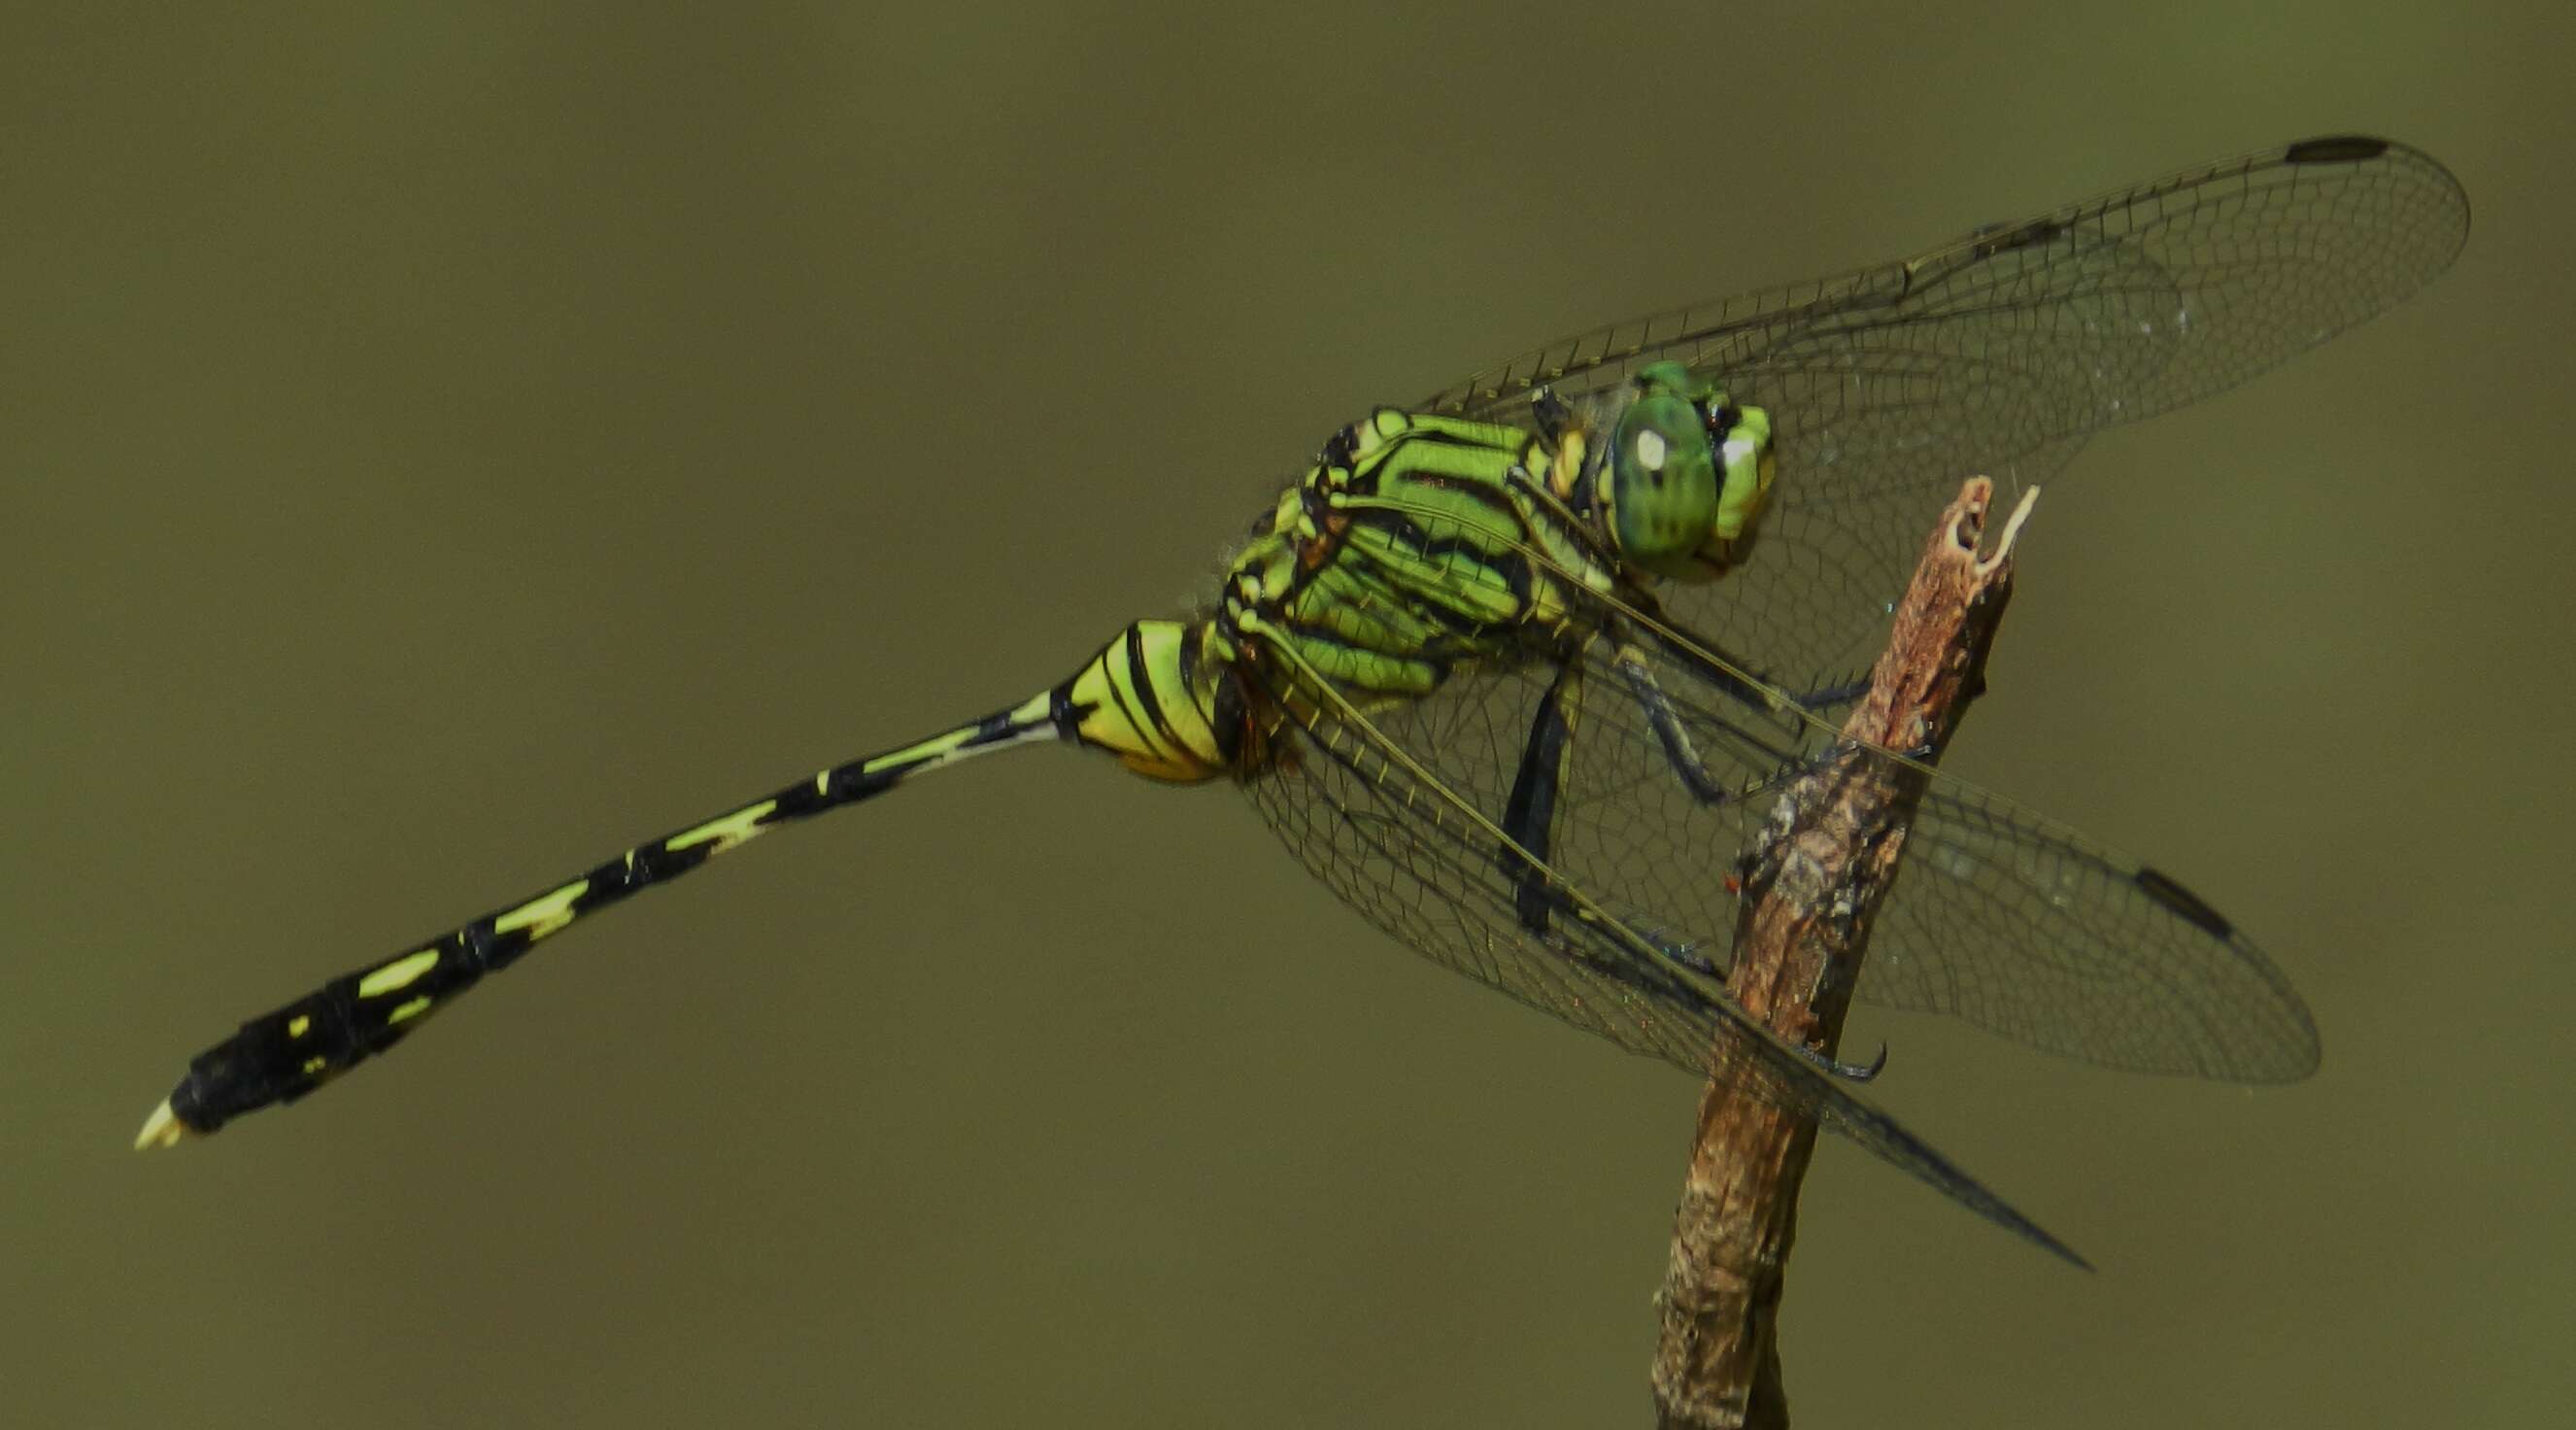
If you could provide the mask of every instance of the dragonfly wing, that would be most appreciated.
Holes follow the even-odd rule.
[[[1877,922],[1856,994],[1878,1005],[1950,1014],[2045,1051],[2115,1067],[2250,1082],[2292,1081],[2315,1070],[2319,1037],[2308,1010],[2288,981],[2252,941],[2170,877],[2027,808],[1935,769],[1917,808],[1903,862]],[[1631,839],[1635,868],[1592,876],[1638,898],[1683,888],[1710,857],[1704,839],[1752,840],[1785,773],[1826,757],[1834,744],[1810,715],[1749,707],[1736,693],[1748,682],[1695,638],[1677,633],[1644,652],[1656,685],[1712,783],[1744,795],[1696,814],[1674,804],[1692,798],[1673,777],[1653,800],[1631,805],[1679,836],[1665,849]]]
[[[1523,356],[1433,397],[1432,409],[1516,421],[1537,387],[1616,401],[1638,366],[1675,359],[1713,375],[1735,400],[1768,407],[1774,421],[1778,482],[1751,559],[1721,582],[1673,598],[1690,622],[1793,688],[1829,681],[1862,647],[1901,592],[1923,531],[1965,476],[2032,482],[2063,466],[2092,431],[2170,410],[2236,385],[2400,301],[2447,267],[2467,237],[2468,205],[2455,179],[2428,155],[2389,140],[2307,140],[2140,183],[2013,223],[1991,225],[1918,255],[1828,279],[1776,287],[1597,330]]]
[[[1535,723],[1553,677],[1522,668],[1487,680],[1452,678],[1475,689],[1472,696],[1437,702],[1451,732],[1466,732],[1474,749],[1450,752],[1397,739],[1389,730],[1418,720],[1429,702],[1407,702],[1363,713],[1307,673],[1272,671],[1270,697],[1284,715],[1277,761],[1245,784],[1255,808],[1305,866],[1369,921],[1424,956],[1615,1043],[1721,1079],[1841,1133],[1979,1214],[2072,1261],[2075,1254],[1902,1125],[1750,1019],[1687,953],[1675,953],[1665,941],[1699,932],[1642,923],[1667,913],[1620,910],[1577,886],[1561,887],[1552,911],[1534,921],[1526,900],[1526,867],[1504,857],[1503,819],[1520,734]],[[1425,760],[1477,777],[1456,789]]]
[[[1957,785],[1926,794],[1857,990],[1859,998],[1884,1006],[1949,1014],[2043,1050],[2122,1069],[2261,1083],[2293,1081],[2314,1072],[2320,1057],[2319,1036],[2308,1010],[2285,977],[2249,939],[2168,876],[2037,816]]]
[[[1711,640],[1523,549],[1523,556],[1576,611],[1553,647],[1461,665],[1431,694],[1370,709],[1373,733],[1406,751],[1447,796],[1509,831],[1522,847],[1671,960],[1720,978],[1732,966],[1738,862],[1757,846],[1787,786],[1823,760],[1860,758],[1841,741],[1838,722],[1797,704]],[[2046,1051],[2112,1066],[2256,1083],[2297,1079],[2318,1065],[2318,1032],[2298,993],[2250,940],[2172,879],[2012,801],[1932,768],[1856,993],[1874,1004],[1950,1014]],[[1672,1058],[1657,1024],[1603,1018],[1596,999],[1563,1016],[1637,1049]],[[1532,891],[1489,843],[1473,874],[1513,887],[1505,906],[1525,913]],[[1412,511],[1427,552],[1446,534],[1434,512]],[[1330,848],[1290,839],[1311,864]]]

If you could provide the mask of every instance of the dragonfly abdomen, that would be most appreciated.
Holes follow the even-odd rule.
[[[1074,715],[1061,688],[913,744],[824,770],[749,804],[626,851],[580,875],[393,956],[331,980],[303,997],[242,1024],[235,1034],[192,1059],[188,1072],[142,1128],[137,1147],[169,1145],[188,1135],[211,1133],[245,1112],[296,1100],[394,1044],[483,978],[523,957],[536,943],[655,884],[677,877],[781,823],[873,798],[916,774],[983,752],[1035,740],[1072,737]]]

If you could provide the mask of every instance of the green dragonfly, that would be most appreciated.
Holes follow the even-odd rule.
[[[1342,428],[1251,528],[1211,601],[1188,619],[1135,621],[1064,682],[976,721],[796,781],[323,984],[200,1054],[137,1140],[158,1147],[309,1092],[378,1052],[550,935],[783,823],[870,799],[928,771],[1007,747],[1046,742],[1086,745],[1166,782],[1232,779],[1294,854],[1354,909],[1416,951],[1623,1047],[1732,1080],[1852,1139],[1979,1213],[2065,1257],[2072,1252],[1854,1090],[1865,1074],[1768,1033],[1725,994],[1739,858],[1756,849],[1779,792],[1822,759],[1902,759],[1839,742],[1833,729],[1937,514],[1966,475],[2028,483],[2058,469],[2092,432],[2212,395],[2392,305],[2441,272],[2466,240],[2467,202],[2452,175],[2418,150],[2380,139],[2334,136],[2213,163],[1967,235],[1910,258],[1590,331]],[[1997,797],[1935,772],[1857,993],[1878,1005],[1943,1012],[2049,1051],[2112,1066],[2248,1082],[2296,1080],[2317,1065],[2319,1038],[2299,995],[2248,938],[2168,876]]]

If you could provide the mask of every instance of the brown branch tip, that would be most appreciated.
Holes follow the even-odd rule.
[[[1927,773],[1982,685],[1985,658],[2010,592],[2013,544],[2038,494],[2031,488],[2008,516],[1990,554],[1979,552],[1994,488],[1981,476],[1968,481],[1934,527],[1864,696],[1842,727],[1841,756],[1820,760],[1786,790],[1759,846],[1749,852],[1727,989],[1742,1007],[1780,1036],[1828,1058],[1835,1055],[1874,914],[1893,877]],[[1796,1197],[1815,1142],[1814,1121],[1721,1073],[1706,1085],[1658,1306],[1662,1326],[1652,1375],[1659,1425],[1676,1427],[1786,1426],[1776,1343],[1776,1321],[1795,1224]],[[1915,754],[1919,762],[1886,758],[1887,749]]]

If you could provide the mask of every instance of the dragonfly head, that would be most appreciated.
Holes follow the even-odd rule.
[[[1601,469],[1595,496],[1609,535],[1624,558],[1658,575],[1681,580],[1708,580],[1721,573],[1763,506],[1774,472],[1768,415],[1760,409],[1733,405],[1724,392],[1675,361],[1641,368],[1633,379],[1638,392],[1618,418],[1609,461]]]

